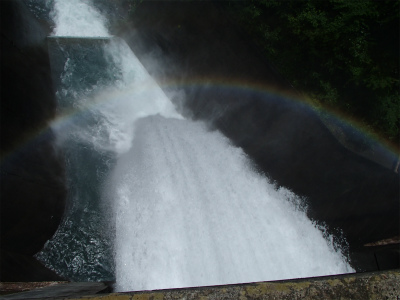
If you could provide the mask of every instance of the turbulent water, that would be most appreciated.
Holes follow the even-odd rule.
[[[171,102],[122,40],[111,37],[106,28],[106,20],[89,2],[77,0],[55,0],[51,14],[56,25],[49,43],[53,73],[56,78],[59,116],[52,126],[57,135],[59,145],[65,154],[69,193],[68,198],[69,207],[63,222],[55,235],[37,256],[41,261],[61,275],[73,280],[115,280],[118,291],[168,288],[235,283],[345,273],[353,271],[342,254],[306,216],[300,198],[284,188],[277,189],[264,177],[256,173],[242,150],[231,145],[225,137],[216,131],[209,131],[204,124],[182,118],[176,111]],[[78,40],[70,37],[92,37]]]

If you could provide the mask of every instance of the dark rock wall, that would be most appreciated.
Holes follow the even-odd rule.
[[[201,1],[186,2],[178,1],[144,1],[131,19],[131,24],[120,30],[119,35],[123,36],[150,72],[160,82],[172,78],[181,85],[181,90],[185,91],[186,105],[194,118],[208,121],[226,135],[252,158],[258,170],[266,174],[279,185],[284,186],[307,198],[310,218],[329,226],[330,231],[339,235],[341,230],[349,243],[352,255],[366,255],[370,262],[375,260],[373,250],[362,246],[367,243],[399,235],[399,179],[398,175],[345,149],[331,134],[311,109],[300,103],[296,103],[284,97],[220,85],[222,79],[229,85],[233,81],[271,86],[293,95],[297,94],[273,69],[242,31],[228,17],[223,2]],[[399,248],[397,244],[389,256],[394,254],[397,259],[392,260],[392,267],[399,267]],[[368,263],[363,262],[357,268],[362,271]],[[201,78],[203,85],[192,86]],[[355,257],[353,262],[362,261]],[[214,85],[217,78],[220,84]],[[154,66],[161,66],[161,70]]]
[[[55,145],[55,137],[48,125],[50,120],[54,117],[56,104],[52,85],[49,61],[45,38],[50,30],[36,19],[20,0],[1,0],[0,4],[1,18],[1,140],[1,174],[0,178],[1,214],[1,280],[5,281],[17,278],[33,279],[23,275],[29,267],[28,261],[32,262],[32,270],[38,270],[32,255],[41,250],[45,242],[52,237],[61,220],[65,205],[65,191],[63,160]],[[19,257],[25,257],[23,264]],[[45,275],[42,280],[50,280]],[[24,264],[26,269],[20,269]]]

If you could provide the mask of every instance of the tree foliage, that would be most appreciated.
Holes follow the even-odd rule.
[[[386,138],[398,142],[399,136],[400,107],[399,86],[399,1],[387,0],[378,1],[366,0],[349,1],[339,0],[280,1],[276,0],[249,0],[230,3],[236,13],[240,23],[253,37],[271,61],[275,63],[280,72],[297,88],[305,93],[320,105],[331,106],[357,118],[373,130],[384,134]]]

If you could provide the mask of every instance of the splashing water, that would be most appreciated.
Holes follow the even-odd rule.
[[[150,115],[160,114],[166,117],[182,118],[176,112],[172,104],[150,76],[123,40],[110,37],[97,11],[82,1],[64,1],[56,0],[53,13],[57,26],[54,31],[56,35],[48,39],[53,78],[55,82],[58,105],[58,118],[52,123],[60,148],[64,151],[68,189],[67,210],[63,221],[56,233],[36,257],[48,267],[66,278],[77,281],[100,280],[109,281],[114,279],[114,265],[112,249],[113,238],[111,230],[104,230],[108,225],[106,213],[109,207],[102,202],[102,190],[108,174],[113,167],[118,156],[128,150],[131,146],[134,135],[134,127],[136,119]],[[75,28],[81,21],[83,13],[87,22]],[[90,27],[100,23],[100,29]],[[69,38],[57,37],[58,32],[61,36],[69,35]],[[64,7],[69,12],[65,17]],[[70,30],[66,33],[63,28]],[[98,38],[99,34],[105,35]]]
[[[352,272],[345,258],[309,219],[300,207],[301,199],[284,188],[277,189],[264,177],[256,173],[241,150],[232,146],[221,133],[208,131],[204,124],[183,119],[175,110],[172,104],[124,42],[117,38],[87,45],[77,40],[55,39],[57,52],[53,59],[63,58],[57,90],[60,117],[52,124],[66,156],[69,196],[69,208],[64,221],[53,238],[36,257],[60,274],[74,280],[111,280],[115,275],[117,291],[154,289],[223,284],[304,277]],[[83,1],[57,0],[54,4],[53,17],[57,25],[54,31],[55,36],[110,36],[106,29],[105,20],[96,9]]]
[[[118,290],[140,290],[236,283],[343,273],[351,271],[340,253],[335,252],[308,218],[303,211],[296,209],[299,199],[291,192],[282,188],[278,190],[263,177],[255,173],[241,150],[230,145],[226,138],[216,132],[208,132],[203,124],[189,121],[168,119],[158,116],[139,120],[133,146],[129,152],[120,157],[112,180],[116,202],[116,274]]]
[[[90,1],[74,0],[55,0],[52,15],[53,19],[56,24],[53,34],[56,36],[71,36],[78,37],[76,36],[104,37],[109,35],[108,31],[105,25],[106,19],[94,8],[88,3]]]

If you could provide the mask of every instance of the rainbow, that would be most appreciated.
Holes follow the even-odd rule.
[[[236,92],[243,94],[250,93],[255,93],[263,95],[274,95],[282,98],[288,101],[306,106],[319,115],[326,115],[334,119],[338,123],[351,128],[355,131],[364,136],[373,142],[380,144],[390,151],[393,156],[399,156],[399,151],[400,145],[390,142],[384,139],[375,132],[373,132],[369,126],[356,118],[347,114],[340,110],[325,106],[306,95],[302,94],[294,89],[288,90],[281,87],[258,82],[250,81],[239,79],[212,78],[206,77],[181,81],[179,80],[167,80],[160,83],[160,85],[164,90],[173,89],[179,90],[179,89],[203,87],[218,88],[229,91]]]
[[[308,107],[320,116],[324,115],[334,119],[337,124],[341,124],[345,127],[349,128],[363,136],[371,143],[379,146],[384,149],[388,160],[396,161],[399,156],[399,145],[388,142],[375,133],[372,132],[368,126],[355,118],[348,115],[340,111],[325,107],[308,97],[297,92],[294,89],[290,90],[260,82],[250,81],[244,79],[208,77],[197,77],[199,78],[158,80],[158,83],[161,88],[168,93],[168,91],[177,91],[194,88],[217,88],[227,92],[243,94],[255,93],[261,95],[274,95],[288,101]],[[9,152],[3,154],[1,160],[1,164],[14,153],[25,147],[32,142],[40,137],[51,128],[59,128],[71,126],[77,120],[90,110],[95,109],[96,106],[115,98],[122,93],[128,94],[133,91],[128,88],[123,91],[115,89],[113,90],[108,90],[104,93],[95,95],[88,105],[82,108],[74,108],[55,117],[48,125],[33,132]],[[149,86],[149,89],[154,88],[154,86]]]

